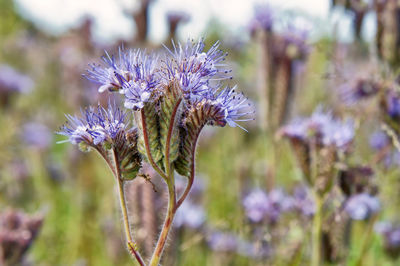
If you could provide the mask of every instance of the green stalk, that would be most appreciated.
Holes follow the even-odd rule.
[[[121,210],[122,210],[124,226],[128,249],[129,249],[131,253],[135,258],[141,266],[145,265],[141,256],[138,251],[136,247],[136,243],[133,240],[131,236],[129,219],[125,197],[123,180],[122,180],[119,168],[119,164],[117,156],[115,151],[113,148],[113,154],[115,166],[114,171],[113,171],[118,182],[118,188]]]
[[[157,242],[156,247],[151,258],[150,263],[149,265],[154,266],[160,265],[159,264],[165,244],[167,240],[168,234],[171,228],[174,216],[176,212],[176,207],[175,209],[176,201],[174,182],[174,177],[173,172],[167,181],[169,198],[168,203],[168,208],[167,215],[162,228],[159,238]]]
[[[316,211],[313,218],[312,237],[312,251],[311,266],[319,266],[321,261],[321,242],[322,220],[322,210],[323,200],[321,196],[317,193],[315,193],[315,199]]]

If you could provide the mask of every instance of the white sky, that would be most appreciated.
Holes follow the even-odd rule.
[[[256,3],[267,3],[276,8],[278,14],[290,10],[304,15],[311,20],[311,26],[318,35],[322,33],[330,34],[335,25],[340,29],[339,39],[348,40],[351,35],[349,31],[351,20],[340,11],[329,16],[329,0],[271,0],[267,1],[253,0],[155,0],[150,8],[150,39],[156,42],[162,42],[167,35],[166,12],[173,10],[185,11],[190,14],[191,20],[181,28],[181,36],[185,38],[196,38],[203,32],[208,21],[213,17],[218,18],[224,25],[228,25],[234,31],[239,31],[247,26],[253,14],[253,8]],[[15,0],[21,14],[49,33],[58,34],[78,25],[80,21],[86,14],[95,18],[95,24],[94,35],[97,40],[106,42],[118,38],[131,36],[135,31],[135,25],[129,18],[123,15],[122,10],[128,8],[134,8],[136,0]],[[366,24],[370,24],[365,35],[369,40],[374,34],[373,20],[369,19]]]

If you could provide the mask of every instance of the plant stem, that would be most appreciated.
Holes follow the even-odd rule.
[[[320,265],[321,257],[321,242],[322,220],[322,210],[323,200],[321,196],[317,193],[315,193],[315,199],[316,211],[314,215],[313,221],[312,234],[312,251],[311,266],[318,266]]]
[[[150,263],[149,265],[153,266],[157,266],[159,263],[168,235],[169,232],[171,228],[173,220],[176,210],[175,206],[176,204],[176,199],[174,183],[174,177],[173,173],[172,173],[167,182],[169,195],[167,215],[165,220],[158,240],[153,254],[151,258]]]
[[[138,251],[136,247],[136,243],[133,240],[131,236],[129,219],[126,202],[125,197],[123,180],[121,178],[119,167],[118,158],[114,149],[113,150],[113,154],[115,166],[114,172],[118,183],[118,189],[121,209],[122,211],[124,226],[128,249],[129,249],[131,253],[135,258],[141,266],[145,265],[141,256]]]
[[[362,243],[361,249],[355,264],[354,265],[358,266],[362,266],[364,261],[365,256],[370,246],[371,242],[372,233],[373,227],[377,218],[377,215],[372,216],[369,221],[366,229],[365,236]]]

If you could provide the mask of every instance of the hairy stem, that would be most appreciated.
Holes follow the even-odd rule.
[[[322,220],[322,208],[323,202],[322,198],[319,193],[315,192],[315,201],[316,209],[313,220],[312,235],[312,251],[311,266],[318,266],[320,265],[321,257],[321,242]]]
[[[118,189],[120,202],[123,218],[125,233],[128,248],[132,254],[141,266],[145,265],[141,256],[138,251],[136,247],[136,243],[133,241],[130,230],[130,226],[127,208],[125,197],[123,180],[122,180],[118,164],[119,166],[118,158],[114,149],[113,150],[113,154],[115,166],[114,171],[118,184]]]
[[[373,215],[368,222],[361,248],[360,252],[354,265],[359,266],[365,265],[364,264],[364,262],[366,255],[371,243],[371,239],[373,235],[372,233],[375,222],[377,218],[377,215]]]
[[[175,207],[176,203],[176,199],[174,181],[174,177],[173,172],[167,181],[169,198],[168,203],[168,208],[166,217],[158,240],[149,265],[153,266],[157,266],[159,264],[164,247],[167,240],[168,235],[171,228],[174,216],[176,212],[176,208]]]
[[[140,110],[141,118],[143,134],[144,141],[146,152],[148,159],[154,170],[156,170],[159,175],[164,179],[165,179],[169,178],[167,176],[159,167],[155,162],[152,155],[150,150],[148,134],[147,132],[146,117],[143,109]]]

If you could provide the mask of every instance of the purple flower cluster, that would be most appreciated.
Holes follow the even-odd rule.
[[[11,67],[7,65],[0,65],[0,93],[14,92],[25,93],[29,92],[33,89],[34,83],[31,78],[27,76],[22,74]]]
[[[59,134],[67,136],[72,144],[79,144],[82,142],[92,146],[100,145],[106,142],[111,142],[119,136],[119,134],[125,132],[127,125],[126,113],[124,112],[113,104],[109,103],[107,110],[99,105],[98,108],[90,107],[81,112],[82,113],[82,117],[67,115],[68,122],[64,125],[58,133]]]
[[[266,192],[258,188],[256,188],[249,193],[243,200],[243,205],[247,217],[251,222],[256,223],[267,221],[270,223],[276,223],[283,213],[293,210],[298,210],[302,214],[309,216],[314,213],[314,207],[313,202],[305,190],[296,189],[293,197],[287,194],[281,189],[274,189],[267,194]]]
[[[370,136],[369,143],[371,148],[378,152],[382,154],[382,161],[385,167],[397,166],[400,165],[400,152],[396,149],[392,147],[390,137],[383,131],[376,131]]]
[[[40,149],[44,149],[50,146],[52,141],[52,134],[49,130],[48,127],[42,124],[35,122],[30,122],[23,125],[22,130],[22,138],[28,145],[39,148]]]
[[[199,205],[193,203],[189,200],[187,200],[183,202],[183,203],[177,211],[176,214],[174,221],[174,227],[178,228],[183,227],[187,227],[192,229],[196,229],[201,227],[204,223],[206,219],[205,211],[203,207]]]
[[[146,102],[155,102],[163,95],[164,89],[174,82],[178,83],[188,107],[202,101],[207,101],[222,114],[216,124],[223,126],[227,123],[231,126],[237,126],[236,121],[248,121],[253,119],[248,117],[254,113],[248,100],[234,88],[221,88],[221,81],[233,78],[228,74],[232,71],[225,68],[224,62],[226,54],[219,49],[219,41],[213,45],[205,52],[205,43],[201,40],[196,43],[189,41],[184,44],[174,45],[172,50],[168,50],[165,58],[161,59],[157,56],[137,50],[128,50],[120,49],[118,58],[107,54],[103,58],[105,68],[99,65],[91,64],[91,68],[86,75],[88,79],[100,85],[99,92],[108,91],[118,91],[125,96],[125,107],[134,110],[141,110]]]
[[[400,255],[400,226],[396,226],[388,222],[380,222],[382,223],[378,223],[375,229],[379,233],[383,236],[384,244],[384,248],[387,254],[393,258],[397,259]]]
[[[258,5],[254,7],[254,16],[250,23],[250,30],[253,34],[256,30],[261,29],[266,31],[270,31],[272,28],[274,20],[273,13],[273,11],[271,7],[267,5]]]
[[[360,101],[371,97],[377,94],[380,89],[380,84],[377,82],[368,78],[359,78],[357,79],[353,79],[343,84],[339,88],[339,95],[341,99],[347,104],[353,104]]]
[[[308,118],[298,119],[281,129],[281,134],[286,137],[308,143],[315,141],[316,144],[324,146],[332,146],[345,151],[354,138],[354,124],[352,120],[347,120],[343,122],[337,119],[335,119],[331,112],[323,112],[321,108],[319,108]]]
[[[386,93],[385,99],[386,105],[386,113],[393,119],[399,119],[400,117],[400,97],[399,93],[398,93],[393,90],[388,90]]]
[[[380,209],[381,208],[379,200],[377,198],[366,193],[361,193],[353,196],[348,199],[346,203],[344,208],[351,218],[355,220],[363,220],[367,219],[377,213]]]

